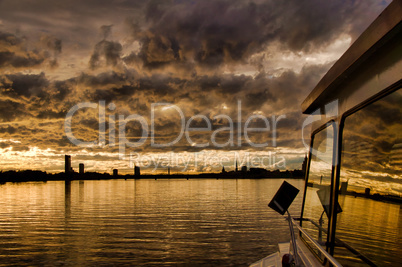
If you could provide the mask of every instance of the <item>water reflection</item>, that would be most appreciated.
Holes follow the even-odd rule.
[[[402,215],[400,205],[396,204],[380,202],[365,198],[341,195],[339,198],[339,202],[344,212],[338,214],[338,218],[337,237],[351,246],[358,251],[363,254],[379,266],[397,266],[402,260],[402,246],[400,241],[402,228]],[[352,253],[341,247],[337,247],[335,252],[339,261],[347,266],[353,265],[360,266],[361,262]]]
[[[384,266],[398,266],[402,261],[400,240],[401,234],[401,223],[400,208],[402,189],[401,163],[402,141],[400,134],[402,130],[402,91],[400,89],[346,117],[343,130],[341,168],[340,178],[341,182],[339,201],[344,211],[338,215],[336,237],[350,244],[358,251],[376,264]],[[341,247],[337,247],[335,251],[341,262],[345,264],[359,266],[362,262],[357,256]]]
[[[5,184],[0,186],[0,265],[69,265],[73,266],[100,265],[125,265],[132,266],[144,264],[153,265],[179,266],[200,265],[247,265],[277,250],[277,243],[289,240],[288,228],[285,220],[279,215],[269,209],[266,205],[284,180],[223,180],[138,180],[82,181],[37,183]],[[299,215],[302,193],[291,207],[292,214]],[[290,180],[289,182],[301,189],[304,181]]]
[[[366,188],[370,189],[372,193],[378,193],[384,195],[402,196],[402,138],[400,133],[402,132],[402,90],[400,89],[378,101],[373,103],[366,107],[347,117],[345,121],[343,141],[342,145],[341,180],[348,183],[351,191],[364,192]]]
[[[66,181],[64,182],[65,184],[65,215],[66,223],[68,220],[66,219],[69,219],[71,214],[71,181]]]
[[[81,204],[84,200],[84,181],[79,181],[79,201]]]

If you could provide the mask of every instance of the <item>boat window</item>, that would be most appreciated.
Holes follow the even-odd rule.
[[[330,194],[330,189],[333,166],[334,127],[332,123],[330,125],[313,136],[313,142],[310,154],[310,158],[311,158],[306,190],[303,208],[303,213],[302,226],[316,241],[324,247],[327,240],[328,218]],[[313,245],[309,244],[309,241],[305,240],[305,241],[317,255],[317,256],[321,258],[320,254]]]
[[[402,90],[397,90],[391,94],[371,104],[347,117],[344,121],[342,144],[339,203],[343,211],[337,215],[336,239],[335,257],[345,266],[359,266],[371,262],[379,266],[399,266],[402,261],[402,245],[401,241],[402,233],[402,133]]]

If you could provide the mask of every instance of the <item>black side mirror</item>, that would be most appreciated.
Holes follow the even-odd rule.
[[[278,212],[279,214],[284,215],[284,214],[287,210],[291,204],[293,202],[299,191],[297,188],[288,183],[288,182],[284,181],[279,189],[271,201],[267,206]]]
[[[328,218],[329,218],[330,206],[330,190],[331,190],[330,186],[325,186],[317,191],[317,194],[325,212]],[[340,206],[338,202],[336,205],[336,213],[338,213],[342,212],[342,208]]]

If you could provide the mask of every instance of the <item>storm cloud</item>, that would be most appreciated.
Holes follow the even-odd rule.
[[[127,149],[131,152],[158,153],[173,151],[178,153],[208,151],[291,151],[300,154],[300,164],[305,153],[300,134],[303,118],[299,107],[304,98],[341,54],[385,7],[388,2],[368,1],[348,1],[290,0],[282,1],[264,0],[252,1],[236,0],[166,1],[72,1],[57,4],[45,0],[40,1],[0,2],[0,14],[2,21],[0,28],[0,139],[4,141],[0,148],[9,153],[8,147],[21,152],[36,148],[44,153],[40,156],[48,160],[49,170],[63,169],[59,157],[64,153],[75,153],[80,159],[93,160],[92,165],[105,171],[118,156],[118,148],[110,140],[114,127],[116,135],[121,124],[119,116],[127,117],[134,114],[143,117],[149,126],[154,123],[154,136],[160,144],[176,138],[183,126],[178,112],[167,105],[173,105],[182,111],[186,122],[193,116],[199,116],[190,127],[205,127],[205,118],[211,123],[211,131],[232,125],[227,118],[233,119],[234,135],[238,133],[237,125],[244,125],[249,116],[258,115],[269,119],[282,117],[278,122],[276,146],[273,147],[273,133],[250,133],[250,140],[257,143],[269,142],[270,147],[256,148],[249,145],[244,138],[236,145],[209,146],[201,148],[194,145],[211,141],[211,132],[191,132],[192,145],[184,139],[167,148],[154,148],[149,139],[140,147]],[[76,105],[85,102],[99,104],[104,102],[106,110],[106,140],[104,144],[84,148],[73,145],[65,134],[64,119],[69,110]],[[99,137],[99,110],[88,108],[75,113],[72,123],[72,131],[79,140],[98,142]],[[125,124],[127,140],[138,140],[142,130],[138,121]],[[230,135],[226,130],[214,136],[219,144],[226,144]],[[251,123],[257,127],[264,127],[263,120],[254,119]],[[155,103],[166,103],[158,109],[152,109]],[[156,117],[151,121],[152,111]]]

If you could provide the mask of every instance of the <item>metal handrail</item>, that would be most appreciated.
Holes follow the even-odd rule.
[[[335,245],[343,246],[351,252],[355,254],[357,257],[370,266],[375,267],[377,267],[377,265],[370,260],[370,259],[360,252],[355,249],[350,245],[343,241],[338,238],[335,237],[335,241],[336,241]],[[326,234],[328,234],[327,230],[323,228],[323,227],[319,225],[311,219],[306,218],[300,219],[302,218],[295,218],[296,221],[307,221],[311,223]]]
[[[295,266],[299,266],[297,249],[296,240],[296,239],[293,228],[293,220],[288,210],[287,209],[288,218],[287,218],[289,225],[290,232],[291,236],[291,241],[293,249],[293,250],[295,257]]]
[[[324,248],[307,233],[302,227],[295,222],[293,218],[290,218],[293,224],[294,225],[298,228],[300,232],[302,232],[305,237],[314,244],[314,245],[325,257],[325,258],[335,266],[338,267],[342,267],[342,265],[327,252]]]

